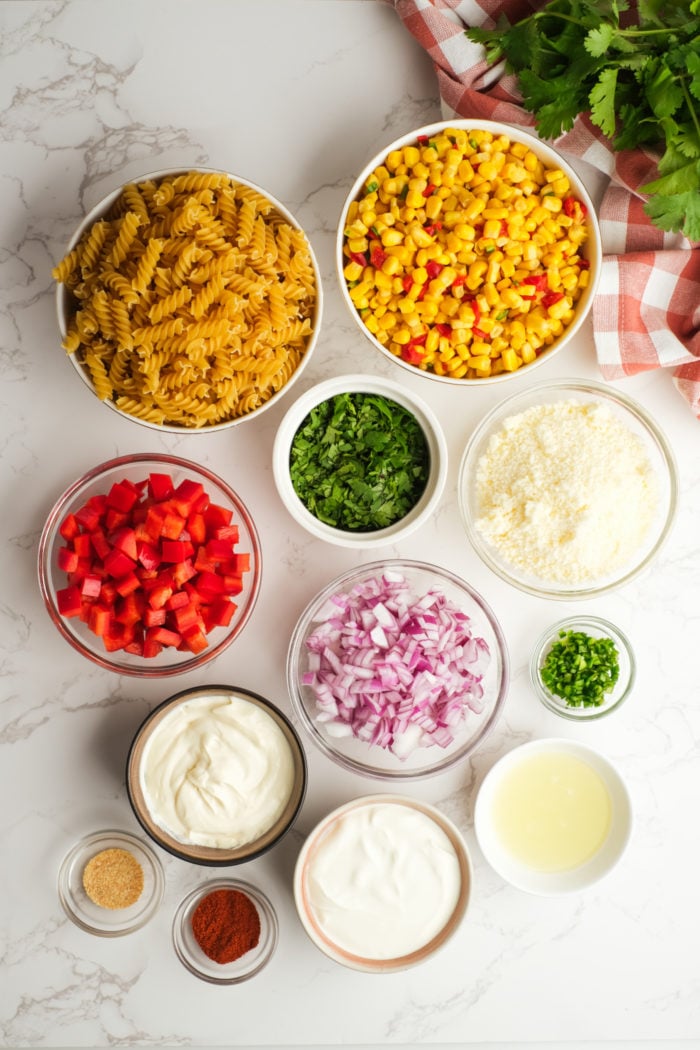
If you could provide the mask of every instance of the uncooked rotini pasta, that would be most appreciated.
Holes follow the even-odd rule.
[[[127,185],[106,215],[94,222],[53,270],[54,279],[65,286],[67,309],[63,346],[86,371],[98,396],[128,415],[158,425],[200,428],[230,421],[257,409],[288,382],[303,360],[317,321],[318,295],[315,268],[308,241],[262,194],[222,173],[191,171]]]

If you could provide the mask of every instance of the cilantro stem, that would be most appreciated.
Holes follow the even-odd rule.
[[[679,79],[681,88],[683,92],[687,108],[699,139],[700,137],[700,117],[695,109],[692,97],[687,86],[687,78],[681,75]]]

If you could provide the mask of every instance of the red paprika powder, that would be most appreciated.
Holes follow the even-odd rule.
[[[191,923],[194,936],[202,951],[215,962],[223,964],[235,961],[259,943],[261,928],[260,919],[256,906],[250,898],[239,890],[221,888],[208,893],[199,903],[193,913]]]

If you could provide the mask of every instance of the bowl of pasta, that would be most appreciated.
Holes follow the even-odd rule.
[[[78,374],[97,397],[114,412],[155,430],[207,432],[228,428],[255,417],[282,397],[305,369],[318,339],[322,310],[322,284],[313,248],[300,225],[284,205],[255,183],[215,169],[167,170],[147,174],[114,190],[91,210],[80,224],[52,275],[57,284],[57,312],[62,346]]]
[[[453,386],[503,382],[530,371],[569,345],[589,314],[600,276],[602,260],[601,237],[593,203],[580,177],[555,150],[529,131],[492,121],[458,119],[424,126],[387,144],[358,174],[342,207],[336,238],[336,268],[345,305],[361,331],[382,355],[404,370]]]

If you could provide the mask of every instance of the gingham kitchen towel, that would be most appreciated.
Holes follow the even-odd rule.
[[[638,187],[656,176],[655,159],[641,150],[615,153],[600,131],[581,115],[572,129],[551,143],[563,153],[585,160],[610,178],[599,211],[604,257],[599,291],[593,306],[593,324],[597,358],[604,379],[617,379],[661,366],[670,369],[675,384],[700,419],[700,245],[693,245],[679,234],[667,234],[652,225],[644,213]],[[463,32],[468,25],[492,25],[502,12],[515,22],[540,5],[517,0],[381,0],[392,4],[404,25],[431,57],[436,71],[444,117],[492,119],[518,125],[533,125],[533,116],[522,107],[515,77],[505,73],[504,64],[492,67],[486,63],[482,46],[470,41]]]

